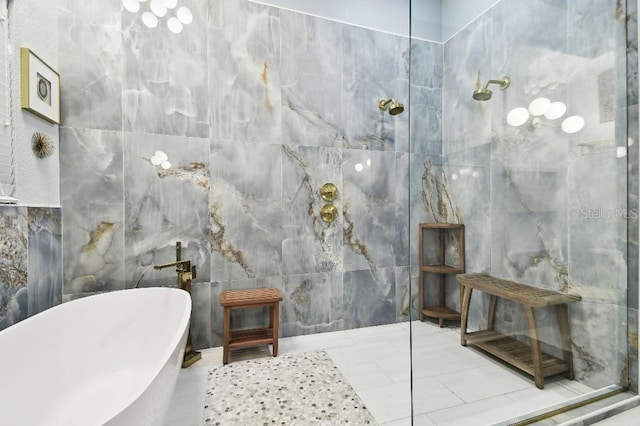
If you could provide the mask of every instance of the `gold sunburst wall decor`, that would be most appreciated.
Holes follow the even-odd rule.
[[[35,132],[32,137],[31,142],[33,151],[35,156],[39,158],[45,158],[51,156],[54,152],[54,146],[52,140],[48,136],[43,133],[39,132]]]

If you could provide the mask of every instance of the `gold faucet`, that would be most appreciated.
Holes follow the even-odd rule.
[[[172,267],[176,267],[176,271],[178,275],[177,282],[178,287],[186,291],[191,295],[191,281],[196,278],[196,269],[195,265],[191,265],[191,260],[181,260],[181,242],[176,242],[176,261],[170,263],[158,265],[154,265],[154,269],[159,270]],[[188,335],[182,364],[182,368],[188,367],[200,359],[201,359],[201,353],[194,350],[192,345],[191,324],[190,320]]]
[[[196,278],[196,267],[191,265],[191,261],[187,260],[181,260],[181,242],[176,242],[176,262],[158,265],[154,265],[154,269],[159,270],[175,266],[178,275],[177,282],[177,286],[191,293],[191,281]]]

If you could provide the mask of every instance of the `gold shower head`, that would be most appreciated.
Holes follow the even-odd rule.
[[[492,98],[492,91],[487,87],[491,84],[497,84],[500,88],[500,89],[504,90],[509,87],[511,81],[509,76],[505,76],[501,78],[503,79],[497,80],[491,79],[481,88],[477,89],[472,96],[474,100],[481,101],[486,101]]]
[[[385,110],[389,109],[390,115],[398,115],[404,111],[404,106],[396,101],[395,99],[392,98],[388,99],[381,99],[378,105],[381,110]]]

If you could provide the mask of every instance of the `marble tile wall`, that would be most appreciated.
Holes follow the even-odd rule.
[[[621,382],[629,367],[627,356],[627,255],[627,218],[627,161],[632,171],[638,156],[627,156],[619,148],[626,148],[626,70],[620,60],[620,46],[624,46],[624,10],[620,11],[620,2],[516,0],[500,2],[444,45],[443,118],[443,167],[446,187],[467,229],[467,272],[487,271],[497,276],[582,294],[583,301],[570,306],[575,365],[578,379],[594,387]],[[559,130],[559,123],[544,120],[538,129],[527,124],[513,128],[506,123],[506,114],[516,106],[525,106],[539,95],[568,104],[567,115],[579,114],[587,123],[582,131],[571,136]],[[527,323],[517,305],[500,302],[495,326],[507,334],[523,334]],[[508,74],[513,82],[505,92],[494,86],[493,98],[487,102],[476,102],[470,98],[476,84]],[[486,300],[478,296],[471,307],[472,327],[478,327],[486,322]],[[538,320],[543,330],[553,330],[554,316],[552,310],[538,310]],[[558,354],[558,336],[545,336],[543,346],[547,351]],[[474,180],[459,172],[465,168],[477,171],[480,178]],[[458,293],[452,288],[447,297],[455,302]],[[591,212],[606,212],[596,218]],[[610,86],[601,85],[606,78]]]
[[[169,270],[155,271],[151,266],[173,260],[175,241],[183,242],[185,253],[199,268],[193,287],[193,330],[196,347],[220,346],[222,316],[219,301],[222,290],[275,286],[283,292],[281,335],[305,334],[408,320],[417,305],[415,285],[410,296],[409,202],[410,151],[440,161],[441,141],[442,44],[416,41],[412,45],[425,55],[414,60],[422,75],[415,83],[414,125],[421,144],[409,146],[409,39],[244,1],[230,0],[194,0],[182,2],[193,10],[196,19],[177,36],[164,28],[144,29],[139,17],[120,8],[118,0],[103,5],[114,12],[109,18],[95,12],[104,2],[65,0],[60,5],[60,72],[75,83],[63,88],[61,193],[65,223],[63,295],[68,299],[88,294],[138,286],[175,285],[175,275]],[[330,225],[321,220],[319,188],[328,181],[339,187],[337,220]],[[264,320],[264,312],[234,312],[234,322],[241,327],[259,326]],[[392,97],[405,104],[407,111],[395,117],[378,109],[378,100]],[[157,149],[166,153],[172,166],[167,171],[149,162]]]
[[[622,146],[623,96],[613,96],[616,121],[600,121],[601,105],[610,105],[610,94],[585,90],[613,69],[618,94],[624,92],[619,52],[622,23],[614,2],[526,0],[502,1],[443,45],[399,37],[244,1],[230,0],[186,0],[196,19],[177,36],[162,26],[150,31],[116,1],[61,0],[60,5],[60,72],[70,84],[62,86],[61,179],[64,255],[63,298],[136,286],[174,285],[171,271],[153,271],[152,265],[173,260],[175,242],[180,240],[199,271],[193,286],[193,333],[197,348],[221,344],[220,293],[225,290],[273,286],[283,291],[281,334],[286,336],[374,325],[417,317],[417,223],[432,221],[466,223],[467,269],[582,293],[585,300],[571,309],[579,379],[593,385],[616,382],[625,361],[623,354],[597,346],[621,348],[626,337],[626,240],[624,220],[583,221],[581,209],[626,208],[625,158],[619,159],[611,147],[602,145],[592,156],[590,141],[613,139],[613,147]],[[505,124],[505,113],[543,93],[566,103],[589,122],[581,133],[568,137],[553,126],[512,128]],[[319,187],[333,181],[339,188],[337,221],[329,225],[320,219]],[[508,73],[513,85],[503,93],[496,86],[492,101],[480,103],[470,98],[475,86]],[[517,332],[524,324],[515,307],[506,305],[499,310],[500,328]],[[378,100],[391,97],[405,104],[406,112],[394,117],[377,109]],[[264,315],[259,311],[234,314],[234,321],[245,328],[262,324]],[[166,171],[149,162],[156,149],[166,153],[172,166]],[[483,320],[486,301],[478,299],[472,308],[478,326]],[[605,344],[604,325],[617,324]],[[601,245],[588,237],[595,232],[606,237]],[[446,296],[455,309],[458,298],[454,291]],[[553,337],[547,343],[551,352],[557,344]],[[543,312],[542,325],[552,320]]]
[[[0,231],[2,242],[0,249],[0,331],[28,317],[61,303],[62,289],[62,268],[61,213],[60,208],[13,206],[0,206]]]

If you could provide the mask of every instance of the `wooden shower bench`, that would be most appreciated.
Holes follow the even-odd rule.
[[[462,297],[461,320],[461,343],[464,347],[469,343],[499,358],[517,368],[533,376],[536,386],[541,389],[544,387],[544,378],[555,374],[564,373],[567,378],[573,379],[572,349],[568,317],[567,304],[581,300],[580,296],[496,278],[487,274],[460,274],[456,277],[461,286]],[[522,304],[528,323],[528,336],[530,340],[530,346],[494,330],[494,319],[498,297]],[[534,308],[555,306],[563,353],[563,359],[557,358],[541,351]],[[471,295],[474,289],[490,294],[487,329],[474,332],[467,332],[468,317]]]
[[[272,354],[275,358],[278,352],[279,308],[279,303],[283,298],[279,290],[275,288],[260,288],[256,289],[227,291],[222,292],[221,299],[221,304],[224,308],[223,331],[223,364],[227,364],[229,360],[229,349],[243,348],[271,344],[273,347]],[[231,309],[250,308],[269,306],[269,326],[265,328],[247,330],[231,331]]]

